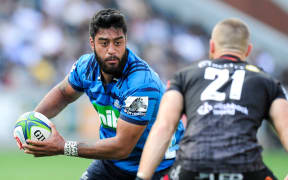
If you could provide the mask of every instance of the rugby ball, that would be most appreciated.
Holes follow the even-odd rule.
[[[16,122],[14,129],[14,138],[15,138],[20,149],[23,149],[22,144],[27,144],[26,141],[27,139],[35,141],[43,141],[51,136],[51,129],[49,125],[50,120],[42,114],[38,112],[27,112],[20,116]]]

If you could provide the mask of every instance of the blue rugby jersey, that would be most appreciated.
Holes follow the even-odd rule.
[[[121,169],[129,172],[133,174],[137,172],[142,151],[149,132],[156,118],[161,98],[165,90],[165,87],[157,74],[150,68],[148,64],[135,55],[131,50],[127,49],[128,53],[128,58],[122,74],[119,79],[114,78],[112,82],[108,84],[104,87],[101,80],[100,68],[95,58],[94,54],[87,54],[80,57],[78,61],[74,64],[69,76],[69,82],[73,88],[79,91],[84,91],[88,96],[91,102],[98,113],[101,121],[100,132],[100,138],[102,139],[114,137],[116,134],[117,121],[119,117],[127,122],[140,125],[147,125],[146,129],[143,133],[132,152],[126,159],[116,160],[108,160]],[[182,137],[184,129],[182,122],[180,122],[178,128],[173,137],[164,159],[158,167],[156,171],[159,171],[165,169],[173,164],[180,139]]]

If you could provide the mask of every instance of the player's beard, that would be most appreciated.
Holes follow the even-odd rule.
[[[98,56],[94,47],[94,54],[98,63],[100,67],[103,72],[114,76],[117,77],[121,75],[125,65],[126,65],[127,59],[127,50],[125,50],[125,53],[120,58],[116,56],[111,56],[107,58],[103,59]],[[104,62],[111,59],[115,59],[119,61],[118,66],[112,66],[110,67]]]

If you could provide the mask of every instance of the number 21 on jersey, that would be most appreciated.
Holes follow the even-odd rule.
[[[211,80],[213,80],[204,90],[201,94],[201,95],[200,99],[203,101],[207,100],[224,101],[226,97],[226,93],[224,92],[220,92],[219,89],[224,86],[228,82],[230,78],[229,71],[228,69],[219,69],[211,67],[206,67],[204,75],[204,79]],[[230,89],[229,98],[235,100],[240,100],[245,74],[245,70],[236,70],[231,76],[232,81]]]

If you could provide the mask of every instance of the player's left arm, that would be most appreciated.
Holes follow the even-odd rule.
[[[288,102],[286,99],[282,98],[278,98],[273,101],[270,109],[269,114],[276,130],[279,136],[279,138],[283,146],[286,150],[288,153]]]
[[[134,148],[145,129],[147,125],[139,125],[133,124],[123,120],[120,118],[118,118],[117,128],[117,132],[115,137],[103,139],[92,144],[83,143],[79,143],[78,148],[78,155],[81,157],[96,159],[122,159],[128,157],[128,156]]]
[[[127,122],[119,118],[117,125],[117,133],[115,137],[100,140],[93,143],[78,142],[78,156],[87,158],[96,159],[121,159],[125,158],[130,154],[146,127],[146,125],[138,125]],[[25,153],[32,154],[36,157],[46,156],[59,155],[64,154],[64,148],[65,142],[64,138],[60,135],[53,124],[51,124],[52,134],[50,138],[42,142],[40,141],[35,141],[27,140],[27,143],[34,145],[27,145],[23,146],[25,149]]]
[[[144,179],[150,179],[154,173],[155,170],[160,163],[170,142],[170,140],[177,126],[183,111],[183,96],[179,91],[175,90],[169,90],[163,95],[155,124],[153,126],[144,147],[137,176]]]

